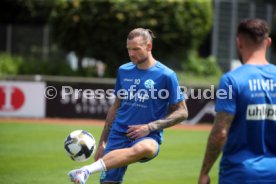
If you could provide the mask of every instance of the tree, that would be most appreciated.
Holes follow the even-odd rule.
[[[89,56],[102,61],[106,63],[108,67],[108,76],[116,76],[116,71],[118,66],[127,61],[126,42],[126,37],[129,31],[136,27],[144,27],[152,29],[157,35],[156,44],[154,44],[154,55],[158,58],[162,58],[162,60],[170,60],[173,58],[180,60],[187,56],[188,51],[198,49],[200,44],[211,29],[212,21],[212,9],[211,0],[207,1],[196,0],[192,1],[177,0],[155,0],[151,1],[113,0],[100,1],[78,0],[73,0],[69,1],[60,1],[53,10],[50,21],[53,41],[66,51],[75,51],[79,59],[78,66],[82,70],[81,59],[85,56]]]

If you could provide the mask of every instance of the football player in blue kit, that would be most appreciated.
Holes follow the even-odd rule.
[[[266,52],[272,42],[269,36],[269,29],[265,21],[258,19],[244,19],[238,24],[236,43],[240,59],[243,65],[238,68],[223,75],[217,89],[225,91],[232,96],[225,98],[217,98],[215,108],[217,113],[213,127],[210,133],[198,183],[203,184],[210,183],[209,172],[222,150],[222,157],[220,162],[219,175],[219,184],[239,184],[254,183],[259,184],[276,183],[276,66],[269,63],[266,58]]]
[[[105,184],[112,183],[121,183],[128,165],[137,162],[145,162],[150,160],[157,156],[162,139],[162,132],[164,128],[170,127],[181,122],[187,118],[188,114],[183,95],[179,87],[176,73],[152,57],[152,43],[153,35],[150,30],[142,28],[136,28],[130,32],[127,38],[127,49],[131,62],[125,64],[119,67],[115,89],[115,94],[116,98],[107,115],[106,121],[95,157],[96,162],[73,171],[68,172],[72,182],[84,184],[90,175],[97,172],[102,172],[100,182]]]

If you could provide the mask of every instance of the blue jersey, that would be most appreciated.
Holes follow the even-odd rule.
[[[222,77],[219,86],[219,90],[225,90],[229,93],[229,97],[226,99],[217,99],[216,104],[216,112],[226,112],[234,115],[234,119],[230,128],[227,142],[224,147],[223,154],[220,165],[220,183],[226,184],[235,183],[276,183],[276,66],[271,64],[265,65],[254,65],[246,64],[226,74]]]
[[[112,124],[112,130],[119,132],[126,133],[129,125],[146,124],[159,119],[164,118],[167,114],[168,105],[177,103],[184,100],[183,95],[179,87],[178,81],[175,72],[159,62],[158,62],[153,66],[148,69],[144,70],[139,69],[138,67],[131,62],[123,65],[119,68],[118,73],[117,79],[115,87],[115,96],[121,100],[121,105],[117,112],[116,117]],[[161,143],[162,131],[158,131],[157,134],[159,133],[160,141]]]

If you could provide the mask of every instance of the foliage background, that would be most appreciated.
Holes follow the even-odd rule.
[[[104,1],[84,1],[74,0],[72,1],[60,1],[53,10],[50,19],[52,30],[52,38],[59,46],[67,51],[75,51],[79,57],[79,61],[85,56],[89,56],[103,61],[108,65],[107,75],[112,76],[116,75],[116,70],[118,66],[128,61],[125,43],[128,32],[137,27],[142,27],[151,29],[158,36],[155,40],[153,53],[156,58],[164,63],[174,62],[179,67],[189,57],[188,53],[191,51],[197,51],[204,39],[211,29],[212,21],[212,5],[210,0],[206,1],[197,0],[191,1],[170,1],[172,0],[134,1],[129,0],[121,1],[116,0]],[[81,61],[78,66],[81,68]]]
[[[30,45],[26,46],[20,41],[24,40],[29,43],[28,38],[33,39],[34,35],[22,32],[21,37],[26,34],[25,38],[16,38],[20,47],[24,52],[18,52],[8,56],[4,54],[0,54],[0,65],[10,66],[0,68],[0,75],[15,74],[34,74],[86,76],[95,77],[95,68],[84,68],[82,64],[82,59],[87,56],[102,61],[108,66],[104,77],[116,77],[116,71],[118,66],[129,61],[126,48],[126,36],[133,28],[140,27],[150,28],[155,34],[154,47],[153,54],[155,58],[175,69],[181,71],[188,72],[195,75],[218,75],[209,71],[221,71],[213,58],[204,58],[198,52],[201,48],[207,57],[211,49],[208,40],[212,25],[213,15],[212,0],[154,0],[150,1],[140,0],[133,1],[129,0],[52,0],[45,1],[31,0],[3,0],[0,9],[0,25],[20,25],[33,27],[34,31],[39,27],[49,25],[50,31],[50,56],[46,58],[41,57],[42,49],[40,45],[33,47]],[[78,71],[70,71],[66,62],[65,55],[73,50],[78,56]],[[16,61],[19,56],[24,64]],[[5,70],[8,68],[19,68],[16,70]],[[26,54],[27,49],[31,50],[30,54]],[[6,62],[8,57],[10,62]]]

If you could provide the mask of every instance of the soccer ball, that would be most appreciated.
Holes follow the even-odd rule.
[[[96,148],[96,142],[94,138],[91,133],[88,132],[83,130],[76,130],[72,132],[71,132],[65,140],[64,143],[64,147],[67,154],[73,160],[78,162],[82,162],[88,160],[94,152]]]

